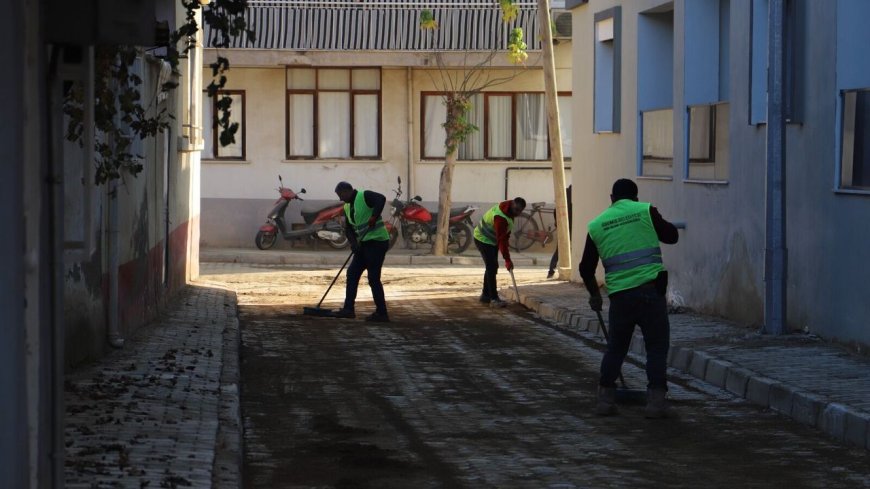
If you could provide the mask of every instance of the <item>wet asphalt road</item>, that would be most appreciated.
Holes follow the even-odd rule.
[[[456,299],[406,297],[390,301],[392,324],[300,316],[301,306],[240,305],[242,336],[242,411],[245,433],[244,479],[246,488],[479,488],[740,487],[837,488],[870,487],[869,452],[842,447],[818,432],[692,380],[675,378],[671,389],[678,420],[644,420],[641,406],[622,406],[620,416],[604,418],[591,414],[600,352],[583,339],[541,321],[518,305],[492,311],[468,296]],[[629,385],[644,386],[643,370],[628,364],[624,370]]]

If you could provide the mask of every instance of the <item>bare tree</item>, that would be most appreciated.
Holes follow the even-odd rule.
[[[467,116],[471,107],[471,101],[473,96],[495,86],[509,82],[519,74],[528,56],[523,38],[523,28],[516,27],[511,31],[507,53],[508,60],[515,66],[509,70],[493,68],[495,57],[505,52],[493,49],[487,53],[478,62],[469,62],[472,56],[467,50],[464,55],[462,64],[455,67],[448,66],[441,52],[435,54],[438,77],[430,72],[433,83],[443,95],[443,102],[446,108],[446,121],[443,125],[446,134],[445,141],[445,162],[440,175],[437,231],[433,247],[433,255],[443,255],[447,253],[449,220],[453,174],[459,145],[471,134],[479,129],[468,121]],[[517,8],[513,0],[493,0],[502,10],[502,21],[509,22],[516,18]],[[420,28],[430,30],[438,29],[431,11],[422,11],[420,18]]]

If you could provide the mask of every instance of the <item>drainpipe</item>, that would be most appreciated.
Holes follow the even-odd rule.
[[[407,121],[408,135],[407,166],[406,196],[411,196],[412,174],[414,152],[413,149],[414,143],[413,104],[413,84],[412,69],[409,65],[406,69],[407,103]]]
[[[766,210],[765,287],[764,314],[764,333],[779,335],[785,333],[786,313],[786,278],[787,268],[786,223],[785,126],[783,74],[784,32],[784,9],[783,0],[770,0],[769,6],[768,87],[767,137]]]
[[[118,204],[117,200],[118,192],[118,181],[114,179],[108,185],[108,215],[109,279],[109,313],[107,333],[107,338],[110,345],[116,348],[121,348],[124,344],[124,339],[120,336],[119,325],[118,282],[119,248]]]

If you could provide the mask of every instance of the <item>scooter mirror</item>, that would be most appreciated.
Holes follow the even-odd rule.
[[[306,192],[305,188],[302,188],[299,193],[304,193],[302,194],[306,193]]]
[[[280,181],[283,186],[283,181],[281,176],[280,174],[278,175],[279,181],[279,183]]]
[[[420,201],[422,201],[422,197],[418,195],[414,197],[413,200]]]
[[[401,177],[399,177],[401,176],[397,177],[398,184],[401,185]]]

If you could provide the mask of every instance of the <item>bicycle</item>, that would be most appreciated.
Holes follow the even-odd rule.
[[[543,213],[555,215],[555,208],[545,208],[546,202],[537,202],[531,204],[531,211],[525,211],[519,216],[514,219],[514,228],[509,241],[510,247],[515,251],[522,251],[527,249],[532,246],[535,242],[540,242],[542,247],[554,239],[555,226],[547,226],[544,231]],[[534,218],[537,214],[537,223]]]

